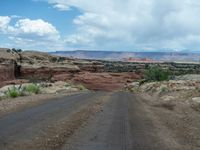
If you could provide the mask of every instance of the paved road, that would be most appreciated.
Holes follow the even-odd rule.
[[[84,127],[80,126],[74,134],[64,140],[57,149],[68,150],[66,149],[77,150],[162,150],[172,149],[172,145],[168,145],[157,133],[158,132],[152,122],[151,118],[148,117],[148,113],[144,110],[143,103],[132,94],[125,92],[116,92],[111,94],[110,94],[102,108],[102,111],[97,113],[86,122]],[[47,126],[53,124],[59,120],[69,119],[71,115],[83,107],[86,107],[90,105],[100,98],[105,98],[104,96],[109,93],[101,92],[91,93],[87,93],[70,96],[56,100],[52,100],[42,105],[6,116],[0,119],[0,149],[16,149],[14,150],[23,149],[51,149],[43,147],[38,148],[37,145],[27,146],[26,148],[26,144],[41,136],[45,134]]]

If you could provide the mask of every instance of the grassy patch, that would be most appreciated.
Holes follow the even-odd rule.
[[[33,94],[31,93],[35,94],[39,94],[40,92],[40,86],[39,86],[36,84],[30,84],[26,86],[25,86],[23,90],[26,92],[28,92],[29,94]]]
[[[30,84],[23,87],[21,86],[18,87],[14,86],[10,88],[8,88],[8,89],[5,93],[6,97],[12,98],[16,98],[22,96],[26,96],[32,94],[39,94],[40,92],[40,86],[39,86],[35,84]]]
[[[22,95],[22,90],[21,89],[14,86],[12,88],[8,88],[8,89],[5,93],[6,96],[11,98],[15,98],[18,97]]]

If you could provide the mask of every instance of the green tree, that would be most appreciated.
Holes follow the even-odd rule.
[[[150,68],[150,69],[145,72],[145,76],[144,76],[146,81],[160,81],[169,80],[170,74],[170,72],[161,68],[162,67],[155,66],[153,67]]]

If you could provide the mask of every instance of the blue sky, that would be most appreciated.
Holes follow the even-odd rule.
[[[17,20],[29,18],[30,20],[34,20],[41,19],[46,22],[51,23],[59,32],[62,37],[64,37],[70,34],[73,34],[75,27],[73,23],[73,19],[77,16],[81,14],[81,13],[78,9],[74,8],[72,8],[68,11],[59,11],[46,2],[42,1],[24,0],[3,0],[1,1],[0,2],[0,16],[4,16],[2,17],[8,16],[12,19],[10,23],[10,24],[14,26],[17,21]],[[13,43],[13,41],[8,38],[9,34],[2,34],[1,32],[0,37],[0,46],[3,47],[15,47],[22,48],[33,49],[46,50],[44,45],[42,48],[35,46],[23,46],[25,45],[18,43],[20,44]],[[48,46],[47,49],[48,51]]]
[[[58,11],[50,6],[48,3],[40,1],[26,0],[1,0],[0,3],[0,15],[3,16],[19,16],[23,18],[29,18],[33,20],[36,19],[42,19],[45,21],[52,23],[60,32],[65,34],[68,33],[72,33],[74,29],[73,22],[72,22],[74,18],[78,15],[80,15],[80,11],[75,9],[71,9],[70,11],[66,12],[62,11]]]
[[[0,0],[0,47],[14,47],[23,49],[48,51],[86,49],[87,50],[105,50],[128,51],[200,51],[200,21],[199,17],[200,11],[200,4],[199,0],[161,0],[100,0],[102,1],[96,0]]]

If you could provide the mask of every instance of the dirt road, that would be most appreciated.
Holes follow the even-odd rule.
[[[41,105],[9,115],[0,118],[0,149],[13,149],[18,150],[31,149],[44,150],[48,149],[77,150],[162,150],[172,150],[185,149],[179,145],[176,140],[171,137],[166,129],[157,123],[155,119],[148,110],[140,99],[132,94],[125,92],[106,93],[104,92],[89,92],[87,93],[74,95],[58,99],[51,100]]]

